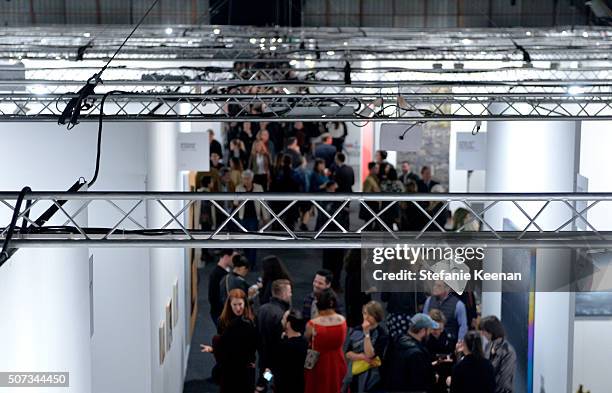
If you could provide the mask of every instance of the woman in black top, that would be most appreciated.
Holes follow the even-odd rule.
[[[274,393],[304,393],[304,365],[308,347],[308,342],[303,336],[305,326],[305,322],[300,311],[292,309],[286,312],[283,317],[282,322],[284,329],[283,337],[280,342],[275,356],[280,360],[272,371],[274,380]]]
[[[219,331],[220,335],[213,339],[213,347],[201,345],[202,352],[214,353],[220,368],[220,393],[254,392],[255,386],[255,355],[259,341],[257,330],[253,322],[254,318],[246,295],[242,289],[231,289],[219,321]]]
[[[453,369],[450,385],[450,393],[494,393],[495,389],[495,375],[493,367],[490,361],[484,357],[480,333],[474,331],[470,331],[465,335],[461,350],[465,356],[462,359]]]

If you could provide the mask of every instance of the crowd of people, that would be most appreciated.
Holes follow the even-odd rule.
[[[346,124],[337,122],[319,123],[295,123],[241,122],[226,125],[224,144],[217,140],[214,131],[208,130],[210,145],[210,171],[198,173],[196,180],[199,192],[224,192],[253,193],[264,192],[293,193],[352,193],[356,187],[356,169],[349,165],[344,150],[344,144],[347,133]],[[455,229],[465,222],[471,224],[464,229],[473,230],[478,224],[465,209],[458,209],[452,218],[448,208],[440,201],[412,203],[406,202],[400,203],[369,201],[366,206],[360,205],[357,217],[368,225],[366,230],[373,231],[381,229],[400,231],[419,231],[426,226],[428,231]],[[445,187],[432,178],[432,168],[424,165],[418,174],[414,172],[410,163],[406,161],[400,163],[397,168],[387,161],[387,152],[380,150],[375,153],[375,160],[368,164],[368,174],[360,188],[365,193],[442,193],[446,191]],[[329,217],[343,205],[341,201],[322,201],[316,206],[308,201],[301,201],[290,206],[282,215],[282,222],[293,230],[318,230],[326,224],[326,231],[338,231],[351,228],[350,204],[343,207],[331,222],[327,223]],[[220,205],[228,213],[239,207],[237,219],[244,229],[251,231],[260,229],[268,224],[272,218],[270,212],[259,203],[251,201],[241,207],[239,201],[223,201],[218,204],[205,200],[198,206],[197,219],[200,229],[209,231],[217,229],[225,220],[225,215],[218,210]],[[283,211],[292,201],[277,201],[268,203],[275,213]],[[228,230],[236,230],[236,223],[229,221],[224,228]],[[256,254],[249,252],[247,256],[253,267]],[[272,229],[282,230],[280,222],[276,221],[271,224]],[[337,255],[331,252],[323,259],[338,260]],[[204,252],[203,259],[210,259],[210,255]],[[373,214],[380,215],[380,220],[374,218]],[[436,220],[427,224],[433,216]]]
[[[256,283],[248,283],[249,262],[246,257],[232,249],[224,249],[208,280],[208,299],[210,303],[210,316],[217,330],[211,345],[202,345],[202,351],[214,354],[216,363],[212,378],[220,387],[221,392],[282,392],[331,393],[351,392],[512,393],[517,357],[511,344],[507,341],[503,325],[495,315],[482,318],[475,312],[470,312],[472,293],[457,295],[442,281],[435,282],[431,293],[363,293],[356,297],[347,290],[343,301],[332,287],[333,273],[323,268],[314,274],[311,292],[302,299],[294,299],[294,281],[283,262],[277,256],[269,255],[262,260],[262,275]],[[350,251],[345,259],[348,282],[351,259]]]
[[[363,292],[361,286],[361,254],[357,251],[323,250],[321,269],[314,275],[311,292],[302,299],[293,299],[294,280],[282,261],[273,255],[261,259],[261,275],[256,283],[248,283],[249,272],[256,270],[256,252],[253,248],[243,252],[227,249],[218,258],[211,253],[203,252],[203,259],[217,263],[207,279],[211,318],[217,330],[211,345],[202,345],[202,351],[214,354],[216,364],[211,378],[220,385],[221,392],[320,392],[324,393],[357,392],[393,392],[512,393],[516,356],[504,333],[503,324],[495,317],[479,318],[475,293],[466,292],[459,296],[443,282],[437,282],[429,292],[391,293]],[[355,169],[348,165],[343,145],[348,131],[343,123],[229,123],[224,144],[209,130],[211,170],[197,175],[200,192],[274,192],[285,193],[354,192]],[[420,231],[433,216],[437,219],[426,230],[456,229],[463,225],[465,230],[478,230],[478,224],[465,209],[457,209],[453,215],[439,202],[398,203],[368,201],[358,212],[358,218],[368,223],[367,230]],[[416,175],[407,161],[397,167],[387,161],[387,151],[377,151],[362,185],[363,193],[444,193],[446,189],[432,178],[431,168],[424,165]],[[196,215],[202,230],[214,230],[227,219],[216,210],[236,211],[237,222],[248,231],[258,230],[270,222],[271,213],[259,203],[226,201],[215,202],[203,200]],[[329,219],[309,202],[300,202],[287,209],[282,222],[299,230],[318,229]],[[350,227],[350,213],[347,205],[329,226],[338,230]],[[319,203],[331,215],[341,206],[338,201]],[[270,202],[270,207],[278,213],[287,207],[290,202]],[[236,228],[237,223],[229,222],[226,229]],[[381,220],[373,220],[373,214],[380,214]]]

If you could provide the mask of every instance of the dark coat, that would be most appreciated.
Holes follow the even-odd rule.
[[[337,192],[342,193],[348,193],[352,192],[352,187],[355,182],[355,177],[353,169],[347,165],[343,165],[335,170],[334,178],[338,186]]]
[[[467,355],[455,366],[452,373],[451,386],[450,393],[495,393],[495,381],[494,370],[490,361],[484,358],[471,355]]]
[[[263,305],[259,310],[257,319],[259,332],[262,346],[262,350],[260,354],[259,365],[261,370],[275,367],[274,361],[278,359],[276,354],[283,330],[281,321],[285,312],[289,309],[290,305],[286,302],[272,296],[269,302]]]
[[[214,346],[214,351],[220,365],[220,391],[224,393],[247,392],[253,392],[255,388],[255,371],[254,364],[256,355],[256,351],[259,345],[258,333],[254,323],[243,318],[235,318],[224,330]]]
[[[403,335],[392,341],[388,348],[384,359],[382,363],[383,382],[387,391],[392,392],[431,392],[435,382],[435,377],[431,361],[430,355],[424,345],[409,335]]]

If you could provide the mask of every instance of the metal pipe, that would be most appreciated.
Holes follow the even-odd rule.
[[[291,201],[342,201],[346,200],[355,201],[361,200],[368,201],[459,201],[477,202],[498,201],[560,201],[612,201],[612,193],[595,192],[591,193],[438,193],[405,194],[395,193],[258,193],[209,193],[187,192],[114,192],[99,191],[77,192],[34,191],[27,194],[31,199],[50,200],[205,200],[228,201],[238,200]],[[16,200],[19,193],[15,191],[0,191],[0,199],[9,200]]]

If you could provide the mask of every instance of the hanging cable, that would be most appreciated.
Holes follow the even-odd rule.
[[[72,129],[78,122],[81,110],[85,110],[90,109],[93,105],[92,103],[86,102],[87,98],[94,93],[94,89],[101,81],[101,76],[131,37],[140,26],[148,15],[160,0],[154,0],[151,5],[137,23],[129,34],[117,49],[111,57],[100,70],[87,80],[86,84],[76,93],[76,97],[73,97],[68,103],[62,112],[58,120],[58,124],[65,125],[68,121],[68,130]]]
[[[418,125],[420,124],[424,124],[426,122],[424,121],[417,121],[405,130],[404,131],[399,137],[399,140],[403,140],[406,134],[407,133],[412,129]]]
[[[28,192],[31,192],[31,188],[27,186],[20,191],[13,212],[12,218],[5,237],[2,248],[0,252],[0,267],[9,259],[16,250],[17,249],[9,249],[9,245],[11,241],[16,225],[23,200]],[[21,232],[25,231],[22,225]],[[25,224],[25,217],[24,222]],[[29,209],[29,203],[28,206]]]
[[[103,124],[104,108],[104,104],[106,100],[110,95],[117,94],[124,94],[129,92],[114,90],[109,92],[105,93],[101,100],[100,107],[100,111],[98,119],[97,149],[95,167],[94,174],[92,178],[88,184],[88,188],[91,188],[95,183],[98,177],[100,165],[101,154],[102,134]]]

